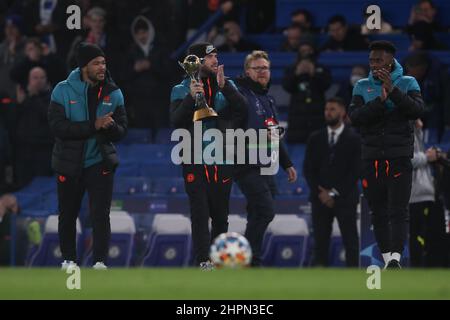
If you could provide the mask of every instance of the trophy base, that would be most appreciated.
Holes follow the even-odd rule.
[[[196,121],[207,119],[205,118],[217,117],[218,115],[213,109],[209,107],[205,107],[195,111],[194,114],[193,119],[194,123]]]

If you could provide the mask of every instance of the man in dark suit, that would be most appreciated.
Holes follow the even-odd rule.
[[[359,175],[361,146],[359,136],[349,127],[345,126],[344,121],[346,114],[346,108],[342,99],[336,97],[328,100],[325,107],[325,119],[327,127],[311,134],[307,144],[304,165],[304,174],[310,188],[310,199],[312,206],[312,220],[314,232],[314,265],[328,266],[330,235],[331,237],[333,218],[337,218],[345,249],[347,266],[358,267],[359,244],[356,220],[357,206],[359,195],[357,184]]]

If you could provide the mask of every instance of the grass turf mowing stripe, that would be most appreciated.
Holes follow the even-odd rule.
[[[197,269],[162,269],[156,268],[116,269],[112,268],[106,271],[98,271],[90,269],[81,269],[81,290],[67,290],[66,281],[70,275],[58,269],[0,269],[0,299],[152,299],[175,300],[198,299],[206,300],[211,299],[235,300],[244,299],[265,299],[269,300],[286,299],[432,299],[450,299],[450,270],[396,270],[381,272],[381,290],[369,290],[366,286],[368,275],[364,269],[270,269],[218,270],[211,272],[203,272]]]

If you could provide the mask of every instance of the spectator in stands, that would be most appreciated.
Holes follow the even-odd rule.
[[[16,197],[11,194],[5,194],[0,197],[0,266],[6,266],[10,264],[11,230],[11,215],[19,213],[19,208]]]
[[[17,125],[16,138],[17,142],[14,172],[16,187],[20,188],[26,185],[36,176],[51,176],[53,173],[51,167],[51,158],[53,143],[53,137],[50,131],[47,119],[48,108],[50,101],[50,86],[48,82],[45,70],[40,67],[34,67],[29,73],[26,91],[18,87],[17,99],[18,103],[17,108]]]
[[[323,113],[325,101],[325,92],[331,84],[331,74],[327,68],[317,63],[315,54],[308,54],[306,48],[301,52],[299,52],[296,63],[285,71],[282,83],[284,89],[291,94],[288,117],[288,122],[287,141],[290,143],[305,143],[310,133],[323,127],[324,123]]]
[[[369,29],[367,26],[367,19],[372,15],[371,13],[367,13],[367,7],[365,7],[363,13],[364,21],[365,21],[361,26],[361,33],[362,35],[375,34],[389,34],[393,32],[393,29],[390,23],[386,22],[383,17],[381,12],[381,25],[379,29]]]
[[[109,70],[114,78],[119,78],[122,73],[119,62],[121,61],[120,56],[121,53],[118,47],[118,44],[113,37],[108,34],[106,30],[107,18],[107,14],[105,10],[99,7],[94,7],[89,10],[84,18],[84,27],[85,25],[84,35],[76,37],[71,46],[67,59],[69,70],[75,69],[77,65],[76,58],[76,54],[79,43],[84,42],[97,45],[103,50],[108,53]]]
[[[318,59],[319,52],[318,52],[317,48],[314,43],[311,39],[305,38],[307,39],[302,39],[299,44],[298,51],[298,56],[302,58],[312,58],[316,60]]]
[[[269,1],[249,0],[251,1],[240,2],[245,4],[241,5],[241,12],[246,12],[245,20],[246,20],[245,32],[249,34],[274,32],[275,27],[274,25],[276,10],[276,1]],[[244,6],[246,8],[242,8]]]
[[[107,8],[108,16],[108,22],[111,22],[108,28],[108,33],[112,35],[120,41],[120,47],[126,50],[134,43],[133,39],[130,35],[130,27],[137,16],[142,15],[152,22],[155,32],[155,36],[159,44],[171,51],[176,49],[186,41],[187,19],[187,11],[188,5],[187,1],[169,1],[147,0],[135,0],[131,1],[108,1],[108,9],[103,1],[102,8]]]
[[[370,46],[369,62],[371,71],[368,78],[358,81],[354,88],[352,100],[349,110],[349,115],[353,126],[358,127],[362,136],[362,149],[363,167],[362,182],[364,193],[372,213],[372,221],[375,236],[387,268],[401,268],[400,262],[407,236],[408,220],[408,205],[411,191],[412,175],[411,159],[413,155],[413,150],[414,137],[412,133],[411,120],[416,120],[423,111],[423,102],[419,86],[415,78],[403,76],[403,68],[394,57],[397,48],[389,41],[373,41]]]
[[[421,88],[425,111],[422,117],[424,123],[424,127],[437,129],[439,139],[444,132],[445,124],[444,119],[446,110],[450,110],[450,96],[447,91],[450,85],[448,68],[440,62],[437,58],[426,52],[414,52],[406,57],[404,61],[406,75],[413,76],[418,82]]]
[[[49,48],[37,38],[30,38],[26,41],[25,52],[26,57],[16,63],[12,69],[10,74],[12,79],[26,90],[28,83],[28,76],[32,68],[39,66],[45,70],[50,84],[54,86],[65,78],[67,74],[65,66],[62,60],[59,59],[57,55],[49,52]]]
[[[368,74],[368,70],[366,66],[364,65],[355,65],[352,69],[350,77],[346,82],[340,84],[339,90],[338,91],[336,95],[337,96],[343,99],[346,106],[349,106],[351,100],[353,89],[356,83],[360,80],[364,78],[367,78]]]
[[[436,19],[437,10],[435,4],[430,0],[418,0],[416,5],[412,6],[408,24],[408,28],[409,28],[420,22],[427,24],[433,32],[441,32],[445,31],[445,30]]]
[[[88,191],[90,202],[90,213],[93,226],[93,253],[94,269],[105,269],[111,231],[109,218],[113,187],[114,173],[118,165],[118,155],[113,143],[121,140],[127,132],[127,120],[122,92],[113,81],[106,67],[105,53],[98,46],[82,42],[77,49],[77,58],[78,68],[72,71],[67,80],[60,82],[52,92],[48,115],[50,127],[55,137],[55,143],[52,155],[52,168],[58,175],[57,182],[59,210],[59,226],[58,230],[63,261],[62,268],[73,267],[77,260],[76,239],[76,223],[84,193]]]
[[[353,28],[347,25],[346,18],[340,15],[335,15],[328,20],[327,26],[329,37],[328,39],[322,47],[320,51],[352,51],[367,50],[368,46],[367,39],[360,34],[360,29]]]
[[[230,14],[235,6],[234,0],[199,0],[195,1],[188,1],[187,15],[188,21],[186,40],[191,38],[204,23],[209,17],[211,15],[217,12],[217,10],[221,10],[225,15]],[[201,42],[212,39],[216,36],[212,34],[209,35],[205,34],[200,36],[200,38],[196,41]]]
[[[169,123],[168,97],[170,93],[168,88],[171,74],[171,65],[169,60],[169,54],[155,39],[155,30],[152,22],[142,15],[136,17],[131,26],[131,32],[134,42],[129,51],[127,59],[127,68],[125,71],[125,85],[127,102],[129,110],[130,126],[140,128],[152,128],[153,137],[155,137],[158,129],[162,127],[168,127]]]
[[[14,64],[21,60],[24,56],[25,40],[22,34],[23,24],[21,16],[11,15],[6,18],[4,31],[5,35],[5,39],[0,45],[0,96],[12,99],[15,97],[16,90],[14,81],[10,77],[10,72]]]
[[[10,71],[15,63],[19,60],[23,58],[24,54],[25,40],[22,36],[23,24],[22,17],[15,15],[6,16],[4,33],[5,37],[4,41],[0,43],[0,132],[0,192],[7,188],[7,184],[5,171],[7,165],[11,159],[11,138],[15,129],[14,122],[11,116],[14,109],[14,101],[16,94],[15,82],[10,77]]]
[[[311,14],[308,10],[304,9],[297,9],[291,13],[291,24],[295,24],[299,25],[303,27],[306,33],[312,33],[314,32],[313,19]]]
[[[242,33],[240,27],[236,22],[232,21],[228,21],[224,23],[223,29],[225,36],[225,43],[217,49],[221,52],[246,52],[260,49],[259,46],[253,43],[242,38]]]
[[[47,0],[45,1],[27,1],[15,2],[18,4],[12,9],[24,18],[25,26],[25,33],[29,36],[38,38],[47,45],[52,53],[57,52],[60,57],[65,59],[67,55],[71,43],[78,32],[77,30],[68,30],[66,26],[67,16],[66,11],[69,5],[75,4],[79,5],[83,8],[82,1],[64,0]]]
[[[359,263],[359,244],[357,228],[357,205],[359,201],[359,193],[357,185],[360,172],[361,158],[361,146],[359,136],[349,127],[343,123],[346,116],[346,106],[342,99],[336,97],[328,100],[325,107],[325,120],[328,127],[314,132],[309,138],[306,148],[303,171],[310,190],[310,200],[312,207],[312,222],[314,233],[314,255],[313,266],[329,266],[329,248],[333,222],[335,216],[338,222],[345,249],[347,267],[357,267]]]
[[[261,263],[261,252],[263,237],[268,225],[273,219],[275,215],[274,200],[276,189],[274,175],[261,175],[261,169],[259,165],[253,165],[247,164],[237,167],[235,175],[237,183],[242,192],[245,196],[247,201],[247,225],[245,236],[248,239],[252,249],[252,266],[259,266]],[[272,125],[278,124],[277,112],[274,98],[268,93],[270,85],[270,62],[268,54],[263,51],[254,51],[246,57],[244,66],[245,76],[237,79],[236,82],[240,91],[247,101],[248,107],[246,119],[243,124],[243,129],[266,129],[270,120]],[[290,159],[283,141],[280,141],[280,165],[285,170],[288,175],[288,181],[292,183],[296,181],[297,177],[297,173]]]
[[[431,25],[425,22],[421,21],[416,23],[408,28],[408,32],[411,40],[411,44],[408,51],[429,50],[446,50],[447,46],[436,39],[434,32]]]
[[[58,0],[47,0],[45,1],[22,1],[19,6],[15,8],[17,12],[23,16],[26,24],[26,34],[29,36],[38,37],[47,44],[51,52],[56,52],[56,45],[53,33],[55,29],[55,26],[52,22],[52,15],[55,9],[58,4]]]
[[[296,24],[292,24],[285,30],[284,34],[286,38],[281,47],[280,50],[284,52],[297,52],[302,38],[306,37],[309,39],[311,36],[307,34],[304,27],[300,25]]]
[[[438,150],[435,148],[429,148],[426,152],[423,140],[422,122],[419,118],[415,123],[414,131],[415,135],[414,146],[414,158],[412,159],[413,173],[411,196],[409,207],[410,219],[409,237],[410,263],[411,267],[445,267],[445,261],[443,261],[444,253],[446,249],[444,244],[445,238],[445,229],[444,208],[435,186],[435,182],[432,173],[432,166],[438,162]]]

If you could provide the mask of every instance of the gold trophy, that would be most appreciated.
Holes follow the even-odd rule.
[[[193,121],[203,120],[207,118],[216,117],[218,116],[214,109],[210,108],[207,103],[204,95],[198,92],[195,97],[195,103],[196,111],[194,112]],[[200,69],[201,65],[201,61],[199,57],[195,55],[188,55],[182,63],[178,62],[181,67],[185,70],[186,74],[190,77],[191,81],[193,80],[200,81],[199,74]]]

